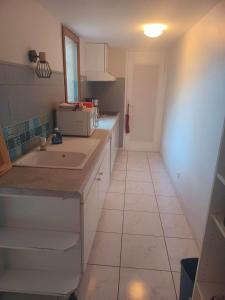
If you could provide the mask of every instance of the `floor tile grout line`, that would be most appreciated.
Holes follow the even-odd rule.
[[[93,266],[109,267],[113,268],[124,269],[139,270],[152,271],[165,272],[170,273],[172,272],[169,270],[164,269],[148,268],[133,267],[127,266],[112,265],[102,264],[92,263],[88,263],[88,265]],[[176,273],[180,274],[180,272],[176,271],[172,271],[174,273]]]
[[[169,254],[166,242],[165,234],[163,226],[161,216],[159,212],[159,217],[162,228],[163,233],[163,237],[165,245],[167,255],[170,269],[172,280],[174,288],[175,295],[177,300],[178,300],[178,297],[176,289],[175,281],[173,276],[171,264],[169,256]],[[153,181],[153,189],[155,194],[155,198],[158,209],[159,211],[159,206],[156,193],[155,188],[155,184]],[[147,155],[148,159],[149,169],[150,167],[150,173],[152,180],[153,180],[151,168],[150,163],[149,155]]]
[[[131,212],[146,213],[153,214],[171,215],[176,215],[180,216],[183,215],[184,217],[184,213],[178,213],[170,212],[154,211],[142,210],[128,209],[124,209],[124,211]],[[103,206],[103,210],[116,211],[123,211],[122,209],[110,208],[104,208]],[[142,195],[147,195],[145,194],[139,194]],[[137,195],[139,195],[138,193]]]
[[[125,201],[126,188],[126,184],[127,170],[128,153],[128,151],[126,151],[126,162],[125,166],[126,164],[125,177],[125,185],[123,201],[123,205],[122,222],[122,228],[121,241],[120,254],[119,271],[118,285],[117,296],[117,300],[119,300],[120,286],[121,270],[122,251],[123,243],[123,234],[124,218]]]
[[[133,236],[154,237],[162,237],[160,238],[165,237],[167,239],[172,239],[189,240],[193,240],[194,242],[194,239],[189,237],[185,237],[169,236],[163,235],[149,234],[133,233],[121,232],[109,231],[97,230],[97,232],[109,234],[124,235]]]
[[[150,165],[150,158],[147,151],[143,151],[147,156],[147,164],[148,172],[150,173],[151,181],[144,181],[147,183],[151,182],[153,186],[153,194],[158,210],[157,212],[152,211],[147,211],[125,210],[125,199],[128,192],[127,187],[127,181],[139,182],[135,180],[127,180],[128,172],[127,166],[128,162],[129,155],[127,150],[126,152],[126,164],[124,172],[125,172],[125,180],[123,180],[125,185],[123,193],[113,192],[109,192],[116,194],[123,194],[123,209],[112,209],[102,208],[108,210],[113,210],[122,212],[122,233],[114,232],[108,232],[100,231],[98,232],[109,233],[120,234],[121,236],[120,254],[119,265],[117,266],[101,264],[93,264],[89,263],[89,265],[104,266],[108,267],[117,268],[118,270],[117,296],[117,300],[119,300],[120,295],[121,277],[121,270],[124,269],[139,270],[143,270],[163,272],[167,272],[171,274],[176,300],[178,297],[175,284],[175,280],[173,276],[173,272],[180,273],[179,271],[172,271],[169,255],[166,242],[166,238],[186,239],[188,238],[170,237],[166,237],[165,234],[162,223],[161,216],[157,199],[157,195],[155,189],[155,182],[153,181],[152,172]],[[169,269],[165,270],[161,269],[147,268],[132,267],[126,266],[122,266],[122,257],[123,243],[123,239],[124,235],[145,236],[151,236],[160,237],[164,239],[165,246],[169,264]],[[134,234],[124,233],[124,225],[125,213],[126,211],[141,212],[146,212],[152,214],[158,214],[159,216],[163,232],[163,236],[149,235]],[[145,193],[137,194],[141,196]],[[164,213],[167,214],[176,214],[174,213]]]

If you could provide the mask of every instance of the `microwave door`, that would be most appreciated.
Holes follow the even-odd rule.
[[[91,112],[90,122],[91,120],[90,124],[91,122],[91,130],[92,132],[95,127],[95,123],[94,112]]]
[[[89,130],[90,134],[91,135],[95,129],[95,114],[96,113],[92,112],[91,111],[89,120],[90,128]]]

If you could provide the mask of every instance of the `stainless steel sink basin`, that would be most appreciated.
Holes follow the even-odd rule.
[[[48,168],[74,169],[82,169],[85,165],[89,158],[96,148],[99,143],[99,139],[72,138],[71,138],[64,138],[63,144],[59,145],[50,145],[47,147],[47,151],[40,151],[38,148],[31,152],[25,155],[19,159],[14,163],[14,166],[20,166]]]

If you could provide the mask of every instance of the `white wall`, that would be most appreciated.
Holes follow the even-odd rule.
[[[30,64],[27,58],[27,54],[28,50],[33,49],[37,51],[43,51],[47,53],[47,59],[49,62],[52,69],[54,70],[63,71],[62,54],[61,29],[61,24],[52,16],[35,0],[0,0],[0,60],[22,64]]]
[[[202,241],[213,180],[219,146],[225,114],[225,20],[224,16],[225,8],[225,1],[222,1],[202,19],[188,32],[172,46],[169,52],[168,63],[168,81],[166,97],[167,104],[166,109],[164,127],[164,132],[162,140],[162,152],[165,162],[180,195],[187,218],[199,243]],[[180,179],[177,178],[177,173],[180,173]]]

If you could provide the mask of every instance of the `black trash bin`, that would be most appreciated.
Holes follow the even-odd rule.
[[[192,296],[194,283],[197,269],[198,263],[198,258],[188,258],[186,259],[182,259],[181,262],[181,272],[180,289],[180,293],[179,300],[189,300]]]

